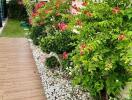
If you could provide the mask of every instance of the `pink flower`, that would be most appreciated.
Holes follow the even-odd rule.
[[[82,4],[82,2],[74,0],[73,2],[72,0],[72,7],[70,9],[71,14],[76,15],[79,13],[81,7],[83,7]]]
[[[83,7],[82,4],[82,2],[80,1],[75,1],[77,0],[73,1],[72,2],[72,6],[75,6],[79,8]]]
[[[68,59],[68,53],[66,52],[63,53],[63,58],[64,60]]]
[[[71,14],[76,15],[79,13],[76,9],[72,8],[70,10]]]
[[[62,31],[66,30],[67,28],[67,24],[66,24],[63,22],[59,23],[58,24],[58,28]]]

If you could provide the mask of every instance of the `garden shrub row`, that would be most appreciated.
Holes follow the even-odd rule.
[[[132,59],[132,54],[131,50],[132,44],[132,11],[131,2],[128,0],[120,0],[122,1],[117,0],[113,1],[114,0],[105,0],[101,3],[95,3],[89,0],[84,0],[84,2],[76,4],[74,0],[73,1],[69,0],[61,1],[63,0],[52,0],[46,3],[42,2],[35,4],[32,15],[29,19],[32,26],[30,36],[34,43],[35,44],[40,46],[43,51],[48,53],[53,52],[59,55],[62,55],[61,59],[62,65],[65,67],[62,69],[69,71],[73,81],[73,85],[80,85],[85,91],[89,91],[92,97],[96,100],[107,100],[110,98],[119,98],[120,91],[126,84],[126,82],[131,81],[132,77],[132,66],[130,63]],[[54,63],[55,64],[60,65],[54,57],[47,59],[47,65],[53,68]]]

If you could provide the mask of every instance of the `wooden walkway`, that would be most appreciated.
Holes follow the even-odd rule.
[[[41,83],[37,69],[37,68],[33,59],[33,57],[28,43],[26,39],[24,38],[0,38],[0,100],[46,100]]]

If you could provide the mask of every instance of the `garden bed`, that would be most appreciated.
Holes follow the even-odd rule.
[[[65,75],[63,74],[65,73],[61,72],[57,69],[53,69],[53,70],[46,67],[44,63],[43,63],[45,60],[49,55],[45,53],[42,52],[37,46],[33,45],[32,41],[30,39],[30,46],[32,50],[33,56],[35,60],[38,70],[39,71],[42,82],[43,87],[45,92],[45,94],[47,98],[47,100],[90,100],[90,94],[87,92],[83,92],[79,86],[73,87],[71,84],[71,83],[70,79],[68,79],[62,75]]]
[[[131,42],[132,36],[131,23],[130,23],[132,19],[131,14],[131,10],[129,1],[121,2],[115,2],[113,3],[108,1],[100,3],[90,2],[81,2],[78,8],[78,3],[74,3],[69,0],[62,2],[55,0],[47,3],[43,2],[39,2],[33,5],[34,9],[31,13],[29,20],[31,27],[29,36],[32,40],[34,45],[39,45],[37,46],[41,49],[40,51],[37,47],[32,45],[33,50],[33,54],[39,69],[41,69],[40,72],[43,81],[44,87],[48,99],[64,99],[85,100],[89,99],[89,94],[96,100],[108,100],[119,99],[120,91],[125,88],[127,82],[131,81],[132,71],[130,64],[132,59],[131,52]],[[44,52],[49,53],[49,55],[41,53],[41,50]],[[87,93],[81,91],[81,89],[87,91]],[[73,88],[71,83],[77,87]],[[61,71],[67,71],[67,74]]]

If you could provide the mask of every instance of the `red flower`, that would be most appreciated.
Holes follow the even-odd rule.
[[[80,54],[81,56],[84,55],[84,51],[83,51],[85,47],[86,49],[86,44],[84,43],[80,45]]]
[[[39,13],[37,12],[34,13],[33,11],[32,16],[33,17],[35,17],[39,15]]]
[[[56,16],[60,16],[61,14],[60,13],[56,13]]]
[[[83,13],[89,17],[92,17],[93,15],[93,14],[87,11],[83,11],[85,12]]]
[[[67,28],[67,24],[66,24],[63,22],[59,23],[58,24],[58,28],[62,31],[66,30]]]
[[[44,6],[46,3],[43,1],[40,2],[35,5],[35,9],[36,11],[40,8]]]
[[[120,12],[120,8],[119,7],[115,7],[112,9],[112,13],[116,14]]]
[[[79,20],[77,20],[76,22],[76,26],[77,25],[81,26],[82,24],[83,23]]]
[[[66,52],[63,53],[63,58],[64,60],[68,59],[68,53]]]
[[[80,49],[82,50],[82,49],[86,48],[86,44],[84,43],[80,45]]]
[[[52,13],[52,10],[45,10],[43,11],[47,14]]]
[[[87,6],[89,4],[87,2],[83,2],[82,5],[83,6]]]
[[[118,41],[119,40],[121,41],[125,39],[125,35],[124,34],[120,34],[118,37]]]
[[[84,53],[83,50],[80,50],[80,54],[81,56],[85,54]]]

